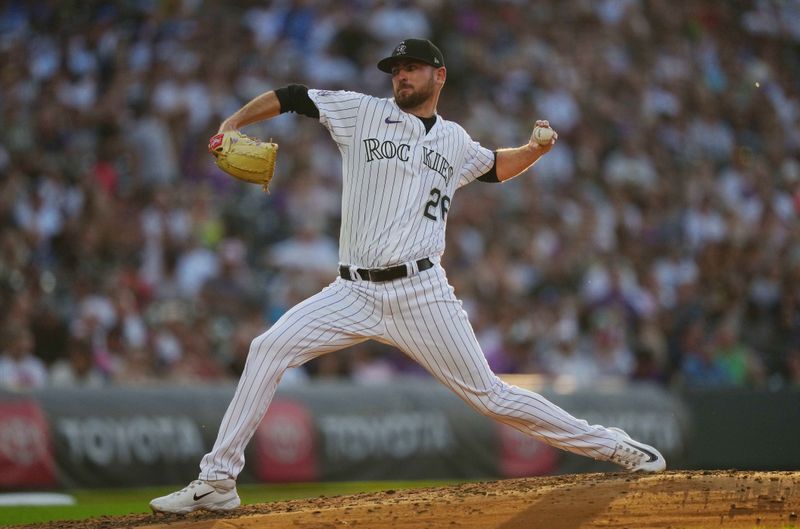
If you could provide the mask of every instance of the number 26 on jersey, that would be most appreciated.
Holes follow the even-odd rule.
[[[425,205],[423,215],[427,218],[435,221],[440,219],[445,220],[449,207],[451,199],[447,195],[443,195],[438,188],[433,188],[430,192],[430,200]]]

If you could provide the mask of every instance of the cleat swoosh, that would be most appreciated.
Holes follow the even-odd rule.
[[[194,501],[197,501],[204,497],[206,497],[216,491],[213,490],[206,493],[202,494],[198,496],[196,492],[193,496]]]
[[[626,441],[621,441],[623,442],[629,446],[644,453],[648,455],[649,459],[647,462],[653,462],[657,460],[658,456],[654,453],[640,446],[637,446],[633,444]]]

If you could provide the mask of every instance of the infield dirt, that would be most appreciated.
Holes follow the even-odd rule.
[[[471,483],[454,486],[315,498],[245,506],[229,514],[194,513],[187,516],[167,515],[136,515],[44,524],[26,527],[40,529],[254,529],[258,528],[279,529],[495,529],[670,528],[674,529],[717,528],[800,528],[800,472],[684,471],[673,471],[655,475],[631,474],[584,474]]]

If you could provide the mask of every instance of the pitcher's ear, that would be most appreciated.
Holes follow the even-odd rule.
[[[443,85],[445,83],[446,79],[446,69],[445,67],[441,67],[436,70],[435,75],[435,81],[439,84]]]

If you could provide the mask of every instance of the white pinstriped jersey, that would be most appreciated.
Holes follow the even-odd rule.
[[[446,218],[455,190],[488,172],[494,164],[494,152],[473,141],[461,126],[438,116],[435,124],[428,133],[420,119],[400,109],[393,99],[378,98],[354,92],[317,90],[311,89],[307,93],[319,110],[320,119],[338,145],[342,156],[343,191],[342,198],[342,220],[340,232],[340,261],[344,264],[370,268],[384,267],[442,254],[444,250]]]
[[[270,405],[284,372],[319,356],[372,339],[397,347],[478,411],[555,447],[605,461],[635,445],[619,445],[620,433],[579,420],[536,393],[504,383],[491,370],[468,319],[439,262],[432,268],[390,281],[374,282],[359,276],[356,280],[337,277],[328,287],[285,312],[269,329],[251,342],[247,362],[235,394],[223,418],[213,449],[201,459],[200,480],[235,479],[244,467],[244,450]],[[343,193],[340,259],[343,264],[368,268],[383,267],[439,255],[443,252],[446,217],[454,191],[492,169],[494,153],[474,142],[459,125],[439,118],[427,134],[422,120],[399,109],[394,101],[355,93],[308,90],[308,94],[319,110],[321,120],[338,144],[343,158]]]

